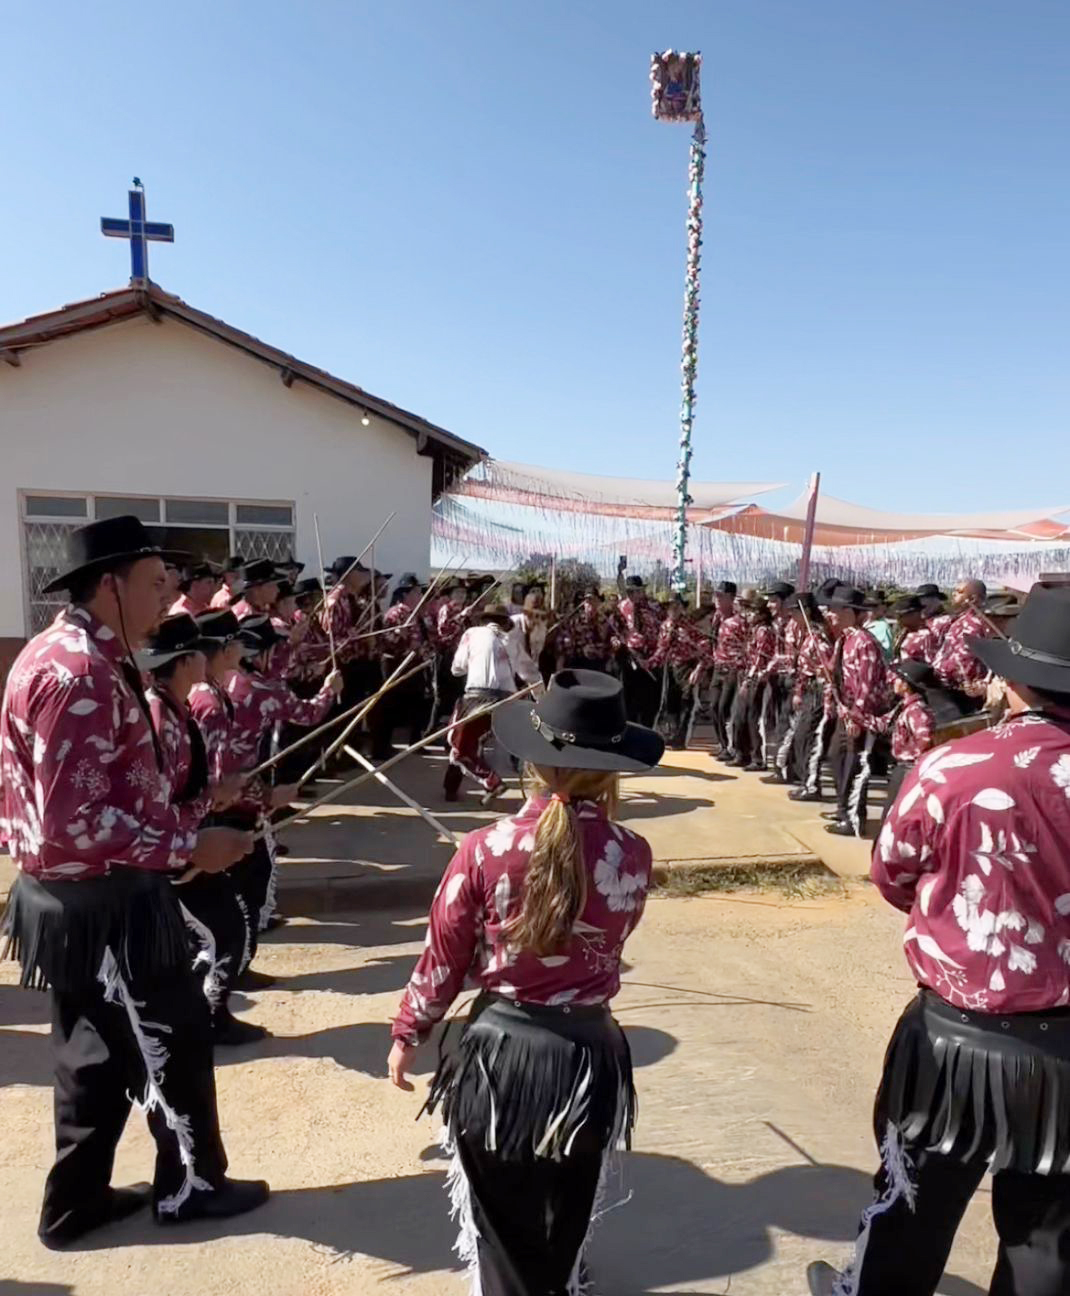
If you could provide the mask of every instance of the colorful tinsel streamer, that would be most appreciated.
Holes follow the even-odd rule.
[[[697,371],[703,195],[706,136],[700,98],[700,54],[670,51],[652,56],[651,69],[653,112],[656,119],[676,123],[686,121],[694,123],[689,159],[689,200],[687,220],[687,259],[684,306],[679,454],[677,466],[677,515],[672,557],[672,587],[683,591],[687,585],[687,507],[692,502],[689,491]]]

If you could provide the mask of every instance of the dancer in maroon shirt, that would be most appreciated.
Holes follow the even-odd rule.
[[[184,923],[169,879],[192,864],[209,873],[229,867],[249,848],[249,837],[227,829],[201,830],[202,802],[172,803],[160,743],[132,656],[159,621],[166,580],[161,553],[136,517],[118,517],[73,530],[68,540],[68,567],[47,589],[69,591],[72,604],[22,650],[8,677],[0,720],[0,783],[3,789],[3,833],[19,871],[2,924],[27,986],[51,986],[57,1158],[46,1184],[39,1233],[47,1247],[67,1246],[92,1229],[129,1214],[148,1200],[144,1193],[109,1187],[115,1151],[135,1095],[143,1102],[157,1150],[152,1202],[160,1223],[236,1214],[259,1205],[267,1197],[267,1184],[229,1181],[218,1121],[208,1011],[190,970]]]
[[[921,989],[891,1037],[876,1107],[876,1133],[881,1155],[874,1203],[865,1211],[854,1261],[842,1275],[823,1262],[811,1266],[808,1279],[814,1296],[933,1296],[965,1208],[987,1173],[992,1172],[992,1208],[999,1246],[991,1296],[1057,1296],[1070,1290],[1070,852],[1070,590],[1036,586],[1026,603],[1010,641],[977,638],[969,647],[1006,686],[1010,712],[1003,724],[926,752],[905,782],[874,849],[872,878],[887,900],[908,915],[904,944],[910,969]]]
[[[414,1048],[445,1014],[469,975],[481,986],[458,1046],[445,1055],[431,1086],[428,1107],[441,1106],[452,1163],[448,1184],[461,1225],[458,1252],[469,1263],[479,1291],[512,1296],[552,1296],[579,1289],[584,1269],[583,1254],[604,1163],[615,1148],[628,1145],[635,1109],[628,1044],[607,1006],[619,989],[622,948],[643,914],[651,870],[651,850],[643,839],[613,821],[619,772],[645,770],[659,762],[664,745],[654,732],[628,722],[620,683],[602,673],[579,670],[559,672],[538,704],[518,703],[497,711],[493,728],[500,743],[528,765],[532,795],[517,815],[469,835],[446,872],[432,908],[427,941],[394,1023],[389,1068],[392,1081],[404,1090]]]

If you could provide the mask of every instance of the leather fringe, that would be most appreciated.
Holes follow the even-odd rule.
[[[604,1149],[629,1147],[636,1111],[630,1051],[626,1039],[608,1010],[566,1009],[515,1003],[482,996],[475,1004],[456,1050],[442,1054],[424,1110],[439,1108],[448,1132],[482,1139],[486,1148],[511,1162],[540,1157],[566,1159],[579,1132],[594,1133]]]
[[[993,1172],[1007,1169],[1044,1175],[1070,1173],[1070,1015],[1061,1009],[1047,1014],[1016,1014],[1002,1017],[959,1010],[925,991],[905,1011],[890,1042],[876,1108],[877,1130],[892,1122],[909,1148],[923,1148],[961,1161],[988,1160]]]
[[[21,967],[20,985],[29,988],[74,992],[94,984],[107,950],[111,949],[122,975],[129,980],[172,974],[189,966],[189,945],[180,908],[164,875],[140,870],[118,870],[107,877],[80,881],[45,882],[20,872],[0,921],[0,957],[17,959]]]

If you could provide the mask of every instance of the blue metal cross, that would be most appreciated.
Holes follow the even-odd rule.
[[[134,188],[129,191],[129,220],[101,218],[101,232],[108,237],[130,239],[131,265],[131,282],[148,281],[148,241],[174,242],[174,230],[172,225],[146,221],[144,188],[136,176],[133,181]]]

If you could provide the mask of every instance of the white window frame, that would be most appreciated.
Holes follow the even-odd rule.
[[[25,523],[48,523],[76,527],[96,520],[96,502],[98,498],[121,498],[135,500],[156,500],[159,506],[159,521],[146,524],[170,529],[215,530],[226,532],[228,553],[235,552],[235,532],[261,532],[275,534],[289,530],[292,553],[297,531],[297,500],[216,497],[204,495],[190,496],[175,493],[151,494],[118,490],[74,491],[49,488],[21,487],[17,489],[19,521],[19,539],[24,629],[29,637],[32,633],[33,617]],[[166,500],[174,500],[227,505],[227,523],[171,522],[166,519]],[[28,513],[29,497],[45,497],[85,500],[86,512],[84,517]],[[240,506],[290,508],[292,525],[288,528],[278,525],[238,523],[236,509]]]

